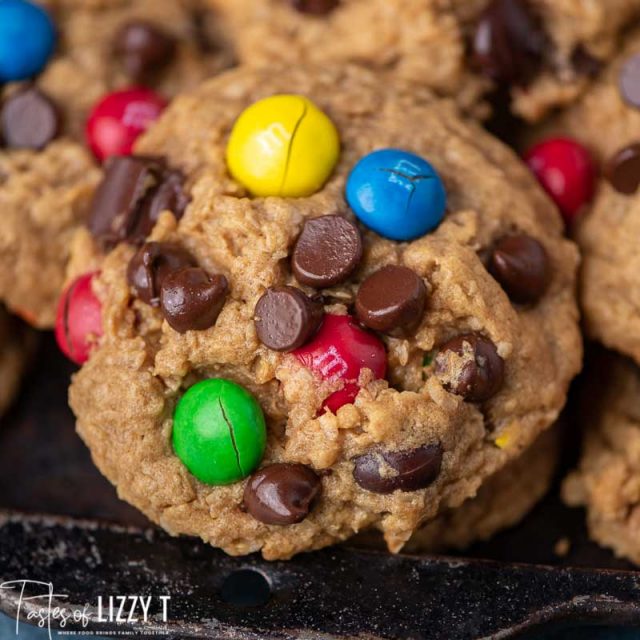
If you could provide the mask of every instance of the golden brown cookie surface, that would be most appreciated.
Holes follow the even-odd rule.
[[[475,125],[461,120],[452,105],[412,86],[353,67],[338,69],[239,70],[225,74],[178,98],[136,147],[139,154],[164,157],[169,167],[182,171],[191,200],[179,222],[165,212],[149,239],[186,248],[204,271],[225,276],[229,293],[214,326],[203,330],[176,331],[159,309],[141,300],[141,288],[131,289],[126,274],[135,249],[122,243],[107,255],[95,288],[103,303],[104,339],[73,382],[70,396],[80,431],[101,471],[117,486],[121,495],[171,532],[195,534],[234,555],[259,550],[268,558],[277,558],[340,541],[367,527],[378,526],[391,550],[398,551],[422,522],[474,495],[482,480],[519,455],[556,418],[582,356],[574,294],[577,255],[574,246],[563,238],[559,215],[515,156]],[[293,275],[288,262],[305,221],[333,214],[354,222],[344,198],[345,179],[357,161],[372,150],[391,146],[411,151],[431,162],[446,184],[449,210],[439,228],[411,242],[393,242],[359,226],[364,247],[362,260],[344,282],[318,289],[324,313],[345,318],[364,280],[385,265],[403,266],[419,276],[427,293],[424,309],[410,336],[372,335],[386,352],[386,380],[364,367],[355,403],[318,415],[319,408],[335,387],[322,383],[292,354],[266,347],[257,337],[255,305],[270,286],[294,286],[312,295]],[[247,388],[257,399],[267,417],[267,446],[262,465],[279,462],[305,464],[321,477],[322,496],[299,524],[280,526],[260,522],[242,508],[246,480],[215,487],[196,480],[173,452],[171,438],[175,405],[189,387],[208,378],[227,378]],[[325,112],[337,127],[341,142],[341,157],[328,183],[313,196],[298,198],[251,198],[226,172],[225,150],[233,123],[244,109],[261,98],[285,92],[306,96]],[[548,281],[535,303],[515,304],[486,267],[494,252],[497,241],[523,235],[541,245],[548,259]],[[395,453],[422,450],[441,459],[428,487],[384,493],[365,489],[366,479],[354,477],[354,459],[372,454],[396,464]],[[491,368],[500,360],[500,376]]]
[[[476,542],[485,541],[504,529],[514,526],[524,518],[549,489],[556,467],[559,451],[559,436],[557,427],[544,432],[525,452],[483,483],[475,496],[466,500],[460,507],[446,511],[435,519],[422,525],[413,535],[403,548],[403,552],[414,553],[437,553],[452,549],[463,550]],[[381,547],[382,542],[378,534],[373,532],[365,532],[352,542],[357,545]]]

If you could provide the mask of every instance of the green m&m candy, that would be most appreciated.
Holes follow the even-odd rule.
[[[208,379],[193,385],[178,402],[174,415],[172,438],[175,453],[194,476],[203,483],[214,485],[224,485],[239,481],[255,470],[263,456],[266,443],[266,427],[262,409],[254,397],[240,385],[226,379]]]

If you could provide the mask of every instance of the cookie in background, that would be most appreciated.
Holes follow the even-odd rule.
[[[110,156],[130,153],[134,139],[158,116],[174,93],[191,87],[230,64],[230,57],[220,44],[213,17],[200,3],[175,0],[124,0],[116,2],[80,2],[76,0],[54,0],[41,4],[24,0],[6,0],[0,8],[0,82],[3,86],[0,110],[0,172],[3,176],[0,200],[3,216],[0,228],[0,299],[13,311],[38,328],[52,328],[62,287],[73,233],[85,220],[93,191],[100,178],[99,163]]]
[[[635,363],[621,356],[611,353],[600,353],[589,362],[587,370],[587,382],[582,400],[582,421],[586,430],[579,465],[566,479],[563,486],[563,497],[567,505],[586,508],[587,523],[591,539],[613,550],[616,555],[640,565],[640,538],[638,534],[640,519],[640,371]]]
[[[209,0],[225,25],[225,31],[241,62],[248,65],[295,64],[302,62],[318,64],[353,62],[388,71],[453,99],[466,111],[482,117],[489,113],[482,97],[498,89],[502,90],[514,113],[529,121],[538,121],[553,109],[570,104],[587,88],[602,66],[619,51],[622,33],[634,19],[640,18],[640,0],[595,0],[585,3],[568,0],[444,0],[246,0]]]
[[[528,161],[565,214],[570,231],[581,249],[582,265],[580,280],[580,294],[585,328],[589,337],[640,362],[640,321],[637,310],[640,305],[640,284],[637,277],[640,261],[636,240],[640,232],[640,113],[640,31],[629,33],[623,52],[614,60],[576,103],[546,124],[534,134],[538,145],[529,153]]]

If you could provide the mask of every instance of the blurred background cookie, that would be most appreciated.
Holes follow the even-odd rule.
[[[612,549],[617,554],[640,565],[640,372],[636,364],[618,355],[600,354],[590,370],[590,378],[583,399],[582,421],[585,427],[585,440],[579,466],[564,482],[563,496],[568,505],[585,507],[590,535],[597,542]]]
[[[529,121],[537,121],[553,108],[569,104],[586,88],[603,63],[614,55],[619,48],[620,34],[634,18],[640,16],[640,0],[596,0],[586,3],[567,0],[399,0],[393,2],[382,0],[209,0],[227,26],[226,33],[241,62],[251,65],[266,65],[279,62],[296,64],[302,61],[322,64],[349,61],[389,70],[416,83],[453,97],[465,110],[481,115],[488,113],[479,103],[481,96],[497,88],[504,90],[502,100],[511,101],[513,112]]]
[[[155,119],[175,92],[192,86],[230,64],[230,57],[220,44],[211,12],[197,2],[174,0],[115,0],[88,2],[57,0],[41,5],[19,0],[12,0],[0,6],[0,84],[4,84],[0,112],[0,203],[4,212],[0,226],[0,300],[34,326],[47,329],[53,326],[57,301],[61,292],[72,234],[85,218],[91,194],[100,176],[96,162],[114,154],[129,153],[134,139]],[[8,29],[11,24],[19,25],[20,29]]]
[[[640,363],[640,318],[637,311],[640,306],[640,286],[637,276],[640,260],[636,239],[640,233],[640,103],[640,32],[635,31],[629,37],[624,50],[601,75],[586,94],[563,113],[544,125],[538,137],[548,135],[557,136],[556,141],[571,137],[553,157],[534,159],[548,176],[547,186],[553,190],[553,174],[555,170],[557,188],[567,193],[591,192],[589,199],[583,198],[582,206],[574,212],[573,234],[581,249],[582,259],[580,290],[586,333],[592,338],[635,359]],[[590,155],[593,169],[580,170],[589,163],[580,159],[586,152]],[[592,187],[580,186],[586,180],[592,180]],[[584,177],[591,171],[593,175],[589,178]]]

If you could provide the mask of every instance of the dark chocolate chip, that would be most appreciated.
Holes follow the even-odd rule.
[[[138,223],[132,233],[129,241],[136,244],[145,240],[153,229],[162,211],[171,211],[177,219],[181,218],[190,200],[184,188],[184,177],[182,173],[176,170],[166,169],[162,174],[160,182],[145,201],[142,210],[142,215],[138,218]]]
[[[339,0],[291,0],[294,8],[302,13],[319,16],[326,15],[335,9],[339,4]]]
[[[613,155],[606,163],[604,169],[604,173],[606,177],[615,190],[626,195],[631,195],[636,192],[640,183],[640,143],[636,143],[622,149]]]
[[[542,23],[526,0],[493,0],[480,18],[473,36],[473,61],[488,76],[497,82],[526,86],[540,70],[544,60],[545,52],[549,45]]]
[[[50,98],[33,86],[29,86],[25,89],[17,92],[7,98],[2,105],[0,117],[2,139],[7,147],[15,148],[42,149],[59,134],[61,123],[60,113],[56,105]]]
[[[130,238],[138,225],[147,200],[160,184],[165,167],[161,160],[154,158],[135,156],[113,157],[107,163],[105,175],[94,196],[89,221],[89,228],[93,235],[108,247]]]
[[[434,482],[440,474],[443,452],[441,444],[428,444],[414,449],[402,451],[375,451],[355,458],[353,475],[358,485],[368,491],[376,493],[387,494],[397,490],[408,492],[426,488]]]
[[[619,76],[619,86],[622,97],[630,106],[640,108],[640,53],[633,55],[626,60],[621,69]]]
[[[160,303],[163,314],[168,323],[172,328],[181,333],[191,330],[206,330],[214,325],[224,305],[228,291],[228,283],[226,277],[220,274],[209,275],[200,267],[189,267],[169,274],[165,277],[161,287]]]
[[[137,297],[144,302],[153,306],[158,306],[160,302],[160,293],[162,284],[167,275],[186,267],[197,266],[197,262],[191,254],[181,246],[175,243],[161,242],[150,242],[145,244],[138,250],[129,263],[127,271],[128,282],[136,292]]]
[[[435,372],[445,388],[452,393],[463,396],[465,400],[472,402],[483,402],[495,395],[501,389],[504,379],[504,360],[498,355],[495,345],[489,340],[477,334],[458,335],[441,346],[435,360]]]
[[[580,75],[590,77],[594,77],[598,75],[604,66],[602,61],[594,57],[584,46],[580,44],[574,50],[571,57],[571,63],[574,70]]]
[[[322,305],[314,301],[299,289],[290,286],[270,287],[258,301],[255,308],[255,324],[259,340],[266,346],[276,351],[291,351],[305,344],[317,330],[322,321],[323,313]]]
[[[321,481],[318,475],[309,467],[303,464],[280,463],[267,466],[259,470],[251,476],[245,488],[244,495],[244,505],[248,513],[257,520],[266,524],[275,525],[289,525],[301,522],[307,517],[314,503],[318,498],[322,489]]]
[[[420,324],[426,300],[426,288],[422,279],[412,270],[403,266],[388,265],[379,270],[367,278],[360,287],[357,294],[355,307],[358,318],[366,326],[372,329],[383,332],[390,332],[396,329],[413,330]]]
[[[157,26],[149,22],[140,20],[127,23],[118,31],[114,40],[114,53],[121,58],[125,71],[132,81],[137,83],[148,79],[151,74],[164,68],[172,59],[175,51],[175,41],[173,37]]]
[[[521,234],[504,236],[494,246],[489,263],[489,271],[499,283],[512,301],[522,304],[536,303],[543,295],[549,283],[550,276],[549,259],[546,251],[541,243],[528,235]]]
[[[168,169],[161,158],[138,156],[112,157],[107,163],[105,174],[95,193],[89,218],[89,229],[105,249],[109,249],[119,242],[126,241],[136,244],[143,242],[153,228],[161,211],[169,209],[179,219],[189,201],[183,186],[184,179],[180,172]]]
[[[291,262],[294,275],[300,283],[317,288],[329,287],[344,281],[357,267],[362,257],[362,240],[359,230],[353,223],[338,215],[327,215],[306,221],[294,249]]]

